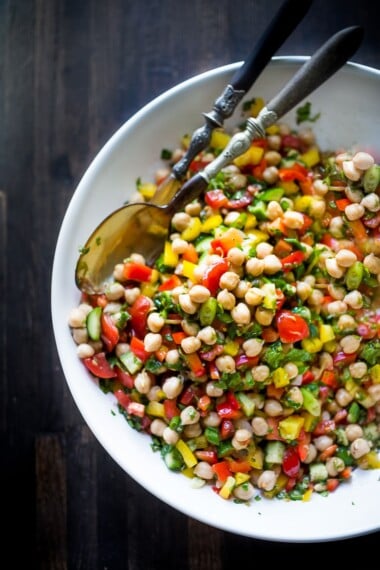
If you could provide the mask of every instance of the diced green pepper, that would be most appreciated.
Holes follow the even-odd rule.
[[[350,423],[357,423],[359,419],[360,415],[360,407],[358,403],[354,401],[350,405],[347,417],[347,421]]]
[[[219,431],[216,427],[206,427],[204,433],[204,434],[208,442],[212,444],[213,445],[219,445],[220,441],[220,438]]]
[[[279,187],[277,188],[272,188],[259,193],[257,196],[259,200],[261,200],[265,202],[274,201],[278,201],[282,198],[284,193],[284,189]]]
[[[320,416],[321,412],[321,402],[313,395],[309,389],[302,387],[300,389],[303,396],[303,408],[307,411],[314,416]]]
[[[202,304],[200,309],[199,316],[200,322],[202,326],[206,326],[211,325],[215,318],[218,306],[217,300],[213,297],[211,297]]]
[[[348,268],[345,279],[346,285],[349,290],[357,290],[360,285],[363,278],[364,272],[364,266],[360,261],[356,261],[352,266]]]
[[[266,207],[265,202],[259,200],[255,202],[255,203],[248,206],[248,211],[253,214],[254,214],[257,220],[259,221],[263,221],[267,219],[266,212]]]

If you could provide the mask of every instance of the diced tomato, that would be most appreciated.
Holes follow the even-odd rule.
[[[224,351],[224,346],[222,345],[215,344],[211,349],[205,352],[200,352],[198,353],[201,359],[210,362],[212,361]]]
[[[309,447],[311,439],[311,434],[307,432],[302,428],[298,439],[297,452],[302,463],[307,457],[309,451]]]
[[[210,409],[211,405],[211,399],[208,395],[204,394],[199,399],[197,405],[198,409],[202,411],[200,412],[206,412]]]
[[[330,387],[333,389],[337,389],[339,384],[338,383],[337,374],[333,371],[325,370],[322,375],[321,380],[321,382],[325,385]]]
[[[131,350],[135,355],[138,358],[143,362],[144,362],[148,359],[151,354],[145,350],[144,343],[142,340],[135,336],[133,336],[130,342],[130,346]]]
[[[280,400],[284,392],[284,388],[280,388],[276,387],[273,383],[267,385],[266,389],[266,393],[268,397],[268,398],[272,398]]]
[[[264,327],[262,330],[261,336],[263,340],[267,343],[272,343],[277,341],[279,337],[279,335],[277,331],[272,327],[268,326],[269,327]]]
[[[302,377],[302,383],[303,385],[308,384],[314,381],[315,378],[313,372],[309,371],[305,371]]]
[[[240,410],[234,408],[231,404],[227,402],[224,402],[217,405],[216,408],[218,415],[223,419],[236,419],[241,418],[242,414]]]
[[[297,479],[294,477],[289,477],[285,487],[285,489],[288,493],[289,492],[294,488],[297,482]]]
[[[147,282],[151,279],[152,273],[152,268],[140,263],[132,262],[125,262],[124,265],[123,274],[125,279],[140,282]]]
[[[293,181],[297,180],[298,181],[303,182],[307,179],[308,173],[307,169],[298,163],[294,163],[294,165],[288,168],[283,167],[278,170],[278,175],[281,181],[285,182],[289,181]]]
[[[339,480],[335,478],[329,478],[328,480],[327,478],[326,487],[328,492],[333,492],[339,485]]]
[[[220,373],[217,367],[216,366],[215,362],[210,362],[208,365],[208,376],[213,380],[219,380],[220,378]]]
[[[375,420],[376,416],[376,410],[375,406],[373,406],[367,409],[366,424],[373,422]]]
[[[290,134],[286,135],[282,135],[282,147],[285,148],[290,148],[298,150],[301,148],[301,143],[300,139],[297,136]]]
[[[213,264],[207,267],[205,271],[204,275],[202,279],[202,284],[210,291],[211,295],[215,296],[219,286],[219,281],[221,276],[227,271],[229,267],[229,263],[224,258],[221,261]]]
[[[335,203],[339,211],[344,212],[346,207],[353,203],[347,198],[343,198],[335,201]]]
[[[247,192],[241,197],[237,199],[233,199],[229,200],[228,199],[227,208],[231,210],[235,210],[245,208],[252,202],[252,196]]]
[[[212,465],[212,468],[218,479],[221,483],[224,483],[231,474],[228,461],[221,461]]]
[[[230,229],[222,236],[211,241],[211,247],[213,251],[222,255],[227,255],[230,249],[238,246],[242,243],[243,239],[241,232],[237,230],[232,231],[232,229]]]
[[[292,248],[291,244],[287,243],[284,239],[280,239],[276,244],[274,248],[273,253],[282,259],[292,253]]]
[[[188,243],[186,249],[186,250],[182,255],[182,259],[188,261],[192,263],[197,263],[198,261],[198,254],[196,250],[194,245],[192,243]]]
[[[209,161],[204,160],[200,159],[196,159],[192,161],[189,166],[189,171],[193,172],[194,173],[198,172],[204,169],[209,163]]]
[[[186,406],[190,405],[194,400],[195,396],[195,394],[192,387],[188,386],[182,393],[180,399],[180,403]]]
[[[232,473],[249,473],[252,469],[252,467],[250,463],[246,460],[232,460],[230,461],[229,462],[229,468]]]
[[[313,219],[307,215],[303,213],[302,215],[304,220],[303,226],[298,230],[300,234],[302,234],[306,232],[312,225],[313,223]]]
[[[283,267],[283,271],[286,273],[292,270],[296,267],[300,265],[305,259],[305,254],[301,251],[295,251],[290,254],[282,259],[281,260],[282,265]]]
[[[357,220],[349,221],[348,224],[353,236],[357,242],[362,243],[368,238],[366,228],[362,221],[359,219]]]
[[[287,343],[293,343],[301,340],[309,336],[309,328],[307,323],[301,316],[286,310],[282,310],[278,312],[276,319],[277,328],[282,342]]]
[[[324,435],[334,431],[336,427],[334,420],[329,419],[331,420],[323,420],[319,422],[313,431],[313,434],[317,436]]]
[[[83,359],[83,362],[89,371],[97,377],[104,379],[114,378],[117,374],[115,370],[110,365],[107,360],[104,352],[100,352],[91,357]]]
[[[127,408],[127,412],[131,415],[133,415],[141,418],[144,417],[145,413],[145,405],[138,402],[131,401]]]
[[[180,411],[177,405],[176,399],[165,399],[163,402],[164,407],[164,411],[165,417],[169,420],[173,419],[172,418],[180,415]]]
[[[157,359],[161,362],[163,362],[164,361],[166,356],[169,349],[165,345],[161,345],[161,347],[154,353]]]
[[[131,316],[131,324],[132,328],[135,333],[139,338],[143,338],[146,333],[146,326],[147,316],[149,311],[151,307],[151,302],[149,298],[143,295],[140,295],[133,304],[128,310]]]
[[[232,437],[235,431],[234,425],[232,421],[228,419],[223,419],[220,425],[219,432],[220,432],[220,436],[222,440],[228,439]]]
[[[319,458],[320,461],[325,462],[326,460],[334,455],[338,447],[338,445],[337,444],[333,444],[329,446],[320,453]]]
[[[224,193],[221,189],[214,189],[216,190],[211,190],[205,193],[205,201],[207,205],[214,209],[218,209],[227,206],[228,200],[227,196]]]
[[[271,417],[267,417],[266,420],[268,424],[269,428],[269,430],[265,437],[266,437],[267,440],[275,440],[284,441],[282,437],[281,437],[279,433],[279,429],[278,425],[279,421],[278,419]]]
[[[162,283],[158,286],[158,291],[168,291],[173,289],[181,285],[182,283],[181,279],[176,275],[174,274],[167,279]]]
[[[132,400],[130,396],[122,390],[120,389],[114,392],[119,404],[124,408],[127,409]]]
[[[347,354],[342,351],[338,351],[333,357],[333,362],[334,366],[342,367],[352,363],[355,362],[357,356],[356,353],[351,354]]]
[[[111,352],[119,341],[119,331],[113,321],[111,316],[103,311],[101,317],[101,321],[102,339],[106,347],[108,352]]]
[[[134,380],[132,376],[128,373],[117,366],[115,366],[114,370],[115,370],[118,381],[124,386],[130,389],[134,388]]]
[[[296,477],[299,471],[300,467],[300,460],[297,451],[296,447],[288,447],[285,451],[282,464],[282,468],[285,474],[290,477]]]
[[[248,357],[245,353],[238,355],[235,358],[235,364],[237,369],[241,369],[244,367],[252,367],[257,365],[259,360],[259,356],[252,357]]]

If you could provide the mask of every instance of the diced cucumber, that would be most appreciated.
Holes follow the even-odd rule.
[[[328,477],[328,472],[325,464],[321,463],[310,464],[310,477],[311,481],[316,482],[326,481]]]
[[[358,289],[362,281],[364,273],[364,266],[360,261],[356,261],[355,263],[348,268],[345,278],[346,285],[349,290],[354,290]]]
[[[271,441],[267,443],[265,451],[265,462],[268,464],[282,464],[283,459],[285,450],[285,444],[280,441]]]
[[[303,399],[303,408],[312,415],[316,417],[320,416],[321,412],[321,403],[311,392],[308,388],[301,387],[300,389],[302,393]]]
[[[86,321],[86,325],[88,334],[91,340],[96,341],[100,341],[101,329],[101,321],[102,307],[95,307],[88,313]]]
[[[210,250],[211,244],[211,242],[214,238],[212,236],[208,236],[201,239],[196,243],[195,248],[198,254],[201,254],[206,253]]]
[[[119,357],[121,361],[127,370],[131,375],[135,374],[142,368],[143,364],[143,362],[131,351],[130,351],[123,354]]]
[[[164,455],[164,460],[166,465],[170,470],[177,471],[181,470],[183,463],[182,457],[181,455],[176,448],[173,448]]]
[[[284,193],[284,189],[279,187],[275,188],[272,188],[259,193],[257,196],[258,199],[263,201],[266,202],[274,201],[278,201],[282,198]]]
[[[255,403],[247,394],[243,392],[238,392],[236,396],[241,405],[245,415],[248,417],[252,417],[255,409]]]
[[[215,319],[218,305],[217,301],[214,297],[210,297],[209,299],[202,304],[199,312],[199,316],[200,322],[202,326],[206,326],[211,325],[214,320]]]
[[[266,205],[264,201],[258,200],[259,201],[255,201],[255,203],[248,206],[248,211],[253,214],[254,214],[257,220],[260,221],[264,221],[267,219],[266,212]]]
[[[363,184],[365,192],[370,193],[375,192],[380,183],[380,168],[378,165],[374,165],[368,169],[365,173],[363,179]]]
[[[354,401],[351,404],[348,411],[347,420],[350,423],[357,423],[359,419],[360,415],[360,407],[358,403]]]

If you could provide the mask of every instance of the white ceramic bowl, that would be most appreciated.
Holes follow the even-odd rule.
[[[220,498],[207,487],[197,490],[192,489],[188,479],[167,469],[159,454],[151,451],[149,436],[133,431],[120,414],[112,415],[110,410],[117,410],[114,398],[101,392],[78,358],[67,323],[68,312],[79,302],[79,293],[74,284],[74,273],[79,247],[103,218],[121,205],[133,191],[138,177],[149,180],[160,163],[161,147],[174,148],[182,135],[203,124],[200,111],[209,111],[215,98],[220,94],[239,64],[232,64],[197,76],[175,87],[157,98],[138,112],[115,133],[94,159],[73,195],[62,224],[56,248],[52,277],[52,315],[55,338],[62,367],[71,393],[87,424],[105,449],[124,470],[146,489],[166,503],[191,517],[224,530],[251,537],[279,541],[307,542],[340,539],[368,533],[380,528],[380,514],[379,471],[356,471],[351,482],[325,498],[315,494],[310,502],[286,502],[278,500],[254,502],[249,508]],[[369,149],[380,158],[380,71],[349,63],[309,98],[314,112],[321,112],[321,117],[314,126],[320,145],[328,149],[354,146]],[[273,59],[247,97],[262,96],[268,101],[306,60],[302,57],[282,57]],[[238,123],[241,118],[238,109],[229,124]],[[284,118],[294,124],[295,112]]]

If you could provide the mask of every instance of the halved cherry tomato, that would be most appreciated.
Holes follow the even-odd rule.
[[[299,341],[309,336],[309,328],[307,323],[301,316],[286,310],[281,310],[277,315],[276,322],[281,341],[284,343],[291,343]]]
[[[106,346],[108,352],[111,352],[119,341],[119,331],[113,321],[111,316],[103,311],[101,317],[101,326],[102,334],[101,336],[103,341]]]
[[[301,142],[299,138],[297,136],[290,134],[287,135],[283,135],[282,138],[282,147],[285,148],[290,148],[298,150],[301,146]]]
[[[207,267],[205,271],[204,275],[202,279],[202,283],[210,292],[214,297],[216,293],[219,286],[219,281],[221,276],[227,271],[228,271],[229,265],[226,260],[222,259],[221,261]]]
[[[130,396],[122,390],[120,389],[114,392],[115,395],[118,401],[118,402],[123,408],[128,409],[128,407],[132,401]]]
[[[83,359],[83,361],[88,370],[98,378],[107,379],[116,377],[117,375],[116,371],[110,365],[107,360],[104,352],[100,352],[91,357]]]
[[[117,379],[122,385],[130,389],[134,388],[134,380],[132,376],[128,373],[117,366],[115,366],[114,371],[115,369]]]

